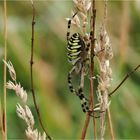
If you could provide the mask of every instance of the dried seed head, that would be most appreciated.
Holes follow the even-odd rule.
[[[86,10],[88,11],[91,7],[91,1],[89,0],[85,1],[87,2],[86,5]]]
[[[4,62],[7,66],[9,70],[10,75],[12,79],[15,82],[9,81],[8,80],[6,87],[9,89],[11,89],[15,91],[17,96],[19,96],[24,103],[24,107],[23,107],[18,103],[17,102],[16,108],[16,112],[19,117],[25,121],[28,127],[25,131],[26,133],[27,138],[31,140],[46,140],[46,135],[44,132],[43,135],[40,134],[37,129],[33,130],[34,125],[35,121],[34,123],[34,118],[30,109],[26,104],[25,106],[27,99],[27,94],[25,90],[24,91],[23,86],[22,88],[20,84],[21,83],[17,84],[16,77],[16,73],[12,64],[9,60],[8,64],[7,62],[3,60]],[[1,122],[1,117],[0,119],[0,124]],[[1,123],[0,126],[1,128]]]
[[[11,89],[15,91],[16,95],[20,97],[23,102],[26,103],[27,99],[27,93],[23,88],[23,86],[22,88],[19,82],[19,84],[15,84],[11,81],[8,81],[6,87],[9,89]]]
[[[27,125],[31,127],[32,129],[34,125],[34,118],[30,109],[26,104],[25,108],[26,118],[25,122],[26,120]]]
[[[101,48],[99,44],[98,40],[95,41],[95,46],[94,51],[96,56],[97,55],[98,57],[98,54],[102,52]]]
[[[24,108],[18,103],[17,102],[16,108],[16,112],[19,117],[24,120],[26,119],[26,114]]]
[[[101,91],[105,92],[110,87],[110,83],[112,79],[111,80],[112,73],[112,69],[110,67],[110,60],[113,56],[113,53],[109,37],[106,31],[105,27],[102,26],[100,33],[100,40],[99,44],[100,43],[98,47],[100,50],[100,48],[102,49],[100,54],[98,55],[97,55],[99,59],[99,63],[101,74],[102,72],[99,82],[98,90]]]
[[[70,19],[72,18],[66,18],[67,21],[71,20],[71,24],[77,27],[80,27],[80,20],[78,16],[76,15],[73,17],[75,18]],[[72,12],[72,17],[75,13],[72,11]]]
[[[41,135],[40,131],[39,133],[37,129],[34,130],[29,127],[25,130],[25,131],[27,138],[31,140],[46,140],[46,135],[44,131],[42,135]]]
[[[106,51],[105,58],[109,60],[112,59],[113,55],[113,52],[112,47],[110,41],[110,39],[106,31],[105,30],[104,34],[105,48],[105,53]]]
[[[100,106],[102,103],[102,97],[101,90],[98,88],[97,92],[96,90],[97,98],[98,99]]]
[[[108,90],[109,86],[110,88],[110,83],[111,79],[105,72],[104,77],[104,79],[102,79],[99,75],[98,78],[98,91],[104,92],[104,91]]]
[[[73,19],[72,20],[72,24],[78,26],[76,27],[80,27],[80,20],[78,16],[79,15],[75,15]],[[72,15],[74,15],[75,14],[72,10]]]
[[[112,49],[111,44],[109,44],[106,46],[106,51],[105,49],[106,52],[105,57],[108,61],[109,60],[113,58],[113,53]]]
[[[8,64],[4,59],[3,61],[7,66],[9,70],[10,75],[14,82],[15,80],[16,82],[16,73],[14,68],[11,62],[12,61],[8,61]]]
[[[111,81],[112,79],[112,70],[109,66],[107,69],[107,75],[110,79]]]
[[[27,138],[31,140],[38,140],[38,130],[37,129],[33,130],[29,127],[25,130],[25,131]]]
[[[87,22],[87,15],[81,12],[79,12],[79,16],[80,16],[83,22]]]
[[[104,92],[105,90],[106,92],[107,87],[106,89],[106,85],[103,81],[98,83],[98,88],[99,90]]]
[[[8,81],[6,85],[7,88],[10,89],[15,90],[16,89],[16,85],[11,81]]]
[[[20,83],[18,84],[16,84],[16,88],[15,89],[16,95],[20,97],[23,102],[26,103],[27,99],[27,92],[22,88],[24,87],[21,87]]]
[[[41,133],[39,133],[38,140],[46,140],[46,136],[45,131],[41,136]]]
[[[113,55],[113,52],[112,47],[110,41],[110,39],[107,33],[105,28],[101,27],[100,36],[102,39],[100,43],[101,46],[101,43],[104,47],[104,51],[105,59],[109,60],[112,59]]]
[[[80,12],[85,13],[90,9],[91,5],[91,1],[89,0],[73,0],[74,3],[76,8],[80,11]]]
[[[24,120],[29,127],[33,129],[34,125],[34,118],[28,106],[27,105],[23,108],[19,103],[16,105],[16,111],[18,116]]]

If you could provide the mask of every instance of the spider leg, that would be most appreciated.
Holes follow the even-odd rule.
[[[79,97],[81,101],[81,106],[84,113],[85,111],[85,113],[90,111],[88,104],[88,102],[85,97],[83,91],[83,87],[80,87],[78,91],[78,97]]]
[[[68,29],[67,34],[67,41],[68,41],[70,36],[70,32],[71,22],[74,17],[75,17],[78,12],[77,12],[68,20],[68,24],[67,29]]]
[[[90,42],[87,43],[86,52],[88,53],[90,46]]]
[[[104,112],[105,112],[105,110],[101,111],[103,110],[100,110],[100,104],[96,104],[93,110],[89,112],[89,114],[91,117],[100,118],[100,115],[96,115],[97,113],[100,114]]]
[[[81,105],[83,112],[90,112],[89,105],[88,107],[88,102],[84,95],[83,91],[84,83],[84,75],[85,77],[84,72],[84,68],[82,65],[80,76],[81,80],[80,78],[80,86],[78,90],[77,96],[79,97],[81,101]]]
[[[94,116],[92,111],[90,114],[89,112],[89,116],[96,118],[100,118],[100,115],[95,115],[94,113]],[[106,112],[104,111],[100,112],[98,113],[101,113]]]
[[[68,20],[68,25],[67,30],[68,28],[67,35],[67,42],[69,40],[70,32],[71,23],[71,19]]]
[[[68,85],[71,92],[72,93],[77,94],[77,93],[73,86],[72,81],[72,76],[75,71],[75,67],[76,69],[75,65],[70,71],[68,74]]]
[[[100,118],[100,114],[99,116],[92,115],[94,114],[89,113],[89,116],[96,118]]]

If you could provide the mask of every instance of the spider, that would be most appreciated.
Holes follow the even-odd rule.
[[[85,66],[87,63],[89,59],[89,53],[90,41],[85,39],[80,33],[74,33],[74,34],[70,36],[70,32],[71,22],[73,18],[74,18],[77,13],[75,13],[72,17],[72,18],[68,20],[68,24],[67,39],[67,48],[68,54],[67,52],[68,60],[72,65],[73,66],[71,70],[69,71],[68,76],[68,84],[70,91],[78,96],[81,101],[81,105],[83,112],[87,112],[91,114],[91,109],[89,108],[88,101],[85,97],[83,92],[84,82],[85,70]],[[74,74],[80,75],[80,85],[77,92],[76,88],[75,90],[72,82],[72,78]]]

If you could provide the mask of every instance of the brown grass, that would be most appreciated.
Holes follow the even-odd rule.
[[[3,134],[2,132],[3,136],[2,136],[4,140],[7,140],[7,123],[6,110],[6,106],[7,108],[6,104],[7,106],[6,99],[6,64],[4,64],[4,102],[3,117]],[[4,59],[6,62],[7,58],[7,5],[6,0],[4,0]]]

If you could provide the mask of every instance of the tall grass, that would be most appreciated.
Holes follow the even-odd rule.
[[[90,57],[90,95],[89,97],[90,105],[93,111],[94,105],[94,97],[95,99],[94,95],[95,96],[93,88],[94,88],[94,78],[93,80],[94,74],[94,61],[93,59],[95,58],[93,58],[95,54],[94,52],[95,46],[95,33],[96,25],[95,27],[96,19],[96,7],[95,0],[92,1],[91,14],[91,20],[90,18],[91,23],[90,23],[91,25],[90,26],[92,34],[91,38],[91,42]],[[81,139],[85,139],[87,131],[88,126],[90,121],[90,117],[87,113],[85,123],[83,129]],[[96,124],[96,120],[94,116],[93,118],[93,129],[94,139],[96,140],[97,136],[95,135],[97,135]],[[95,115],[93,112],[93,116]]]
[[[3,140],[6,140],[9,133],[14,133],[17,137],[22,134],[16,134],[16,129],[18,129],[24,130],[24,134],[27,139],[38,140],[52,139],[54,137],[61,139],[65,138],[80,139],[94,138],[95,140],[99,139],[103,140],[107,138],[114,140],[121,137],[125,138],[132,136],[129,132],[133,127],[129,126],[128,131],[126,129],[120,132],[120,128],[121,126],[125,127],[124,123],[131,120],[130,125],[138,126],[134,128],[137,135],[139,128],[138,123],[139,95],[134,91],[139,92],[139,74],[133,74],[138,70],[140,66],[139,64],[135,67],[127,74],[125,76],[119,84],[114,86],[113,90],[110,92],[112,78],[112,74],[117,75],[113,80],[118,77],[119,68],[116,68],[117,61],[113,56],[113,51],[115,48],[116,43],[111,41],[113,37],[108,32],[108,30],[114,32],[107,27],[110,27],[109,21],[114,18],[110,13],[108,6],[111,2],[106,0],[99,6],[98,1],[94,0],[89,1],[83,0],[74,0],[71,6],[74,11],[79,10],[77,11],[83,13],[78,17],[82,23],[81,29],[83,34],[88,38],[90,33],[88,32],[92,31],[90,39],[90,59],[89,76],[85,83],[85,90],[89,95],[89,104],[90,108],[93,112],[93,116],[79,111],[80,107],[79,102],[67,94],[68,90],[66,87],[67,83],[64,80],[68,71],[66,67],[67,65],[66,57],[63,57],[65,52],[63,46],[67,44],[64,35],[67,30],[63,28],[68,23],[59,22],[58,17],[54,15],[60,12],[64,7],[57,9],[58,3],[64,3],[56,1],[56,5],[53,5],[53,2],[47,1],[48,9],[43,9],[44,5],[39,2],[30,0],[27,6],[33,7],[21,14],[31,11],[32,12],[30,20],[31,24],[28,22],[30,27],[30,35],[25,34],[26,28],[22,29],[24,30],[23,42],[18,41],[19,38],[15,36],[7,36],[8,29],[7,18],[8,18],[7,11],[7,7],[8,1],[4,0],[3,2],[4,28],[3,41],[4,39],[4,74],[3,72],[4,80],[3,84],[4,86],[3,95],[0,94],[0,129]],[[130,2],[126,2],[122,1],[122,15],[119,16],[120,24],[120,48],[116,48],[121,55],[117,58],[123,64],[127,61],[132,61],[133,60],[127,60],[127,52],[129,49],[129,31],[131,31],[130,17]],[[15,58],[12,60],[13,64],[9,61],[7,63],[7,46],[8,44],[9,57],[12,54],[9,46],[16,45],[18,50],[22,44],[26,39],[31,40],[30,44],[26,43],[24,50],[27,44],[31,47],[31,52],[30,67],[27,71],[31,70],[31,89],[35,106],[31,106],[32,102],[30,99],[30,87],[28,81],[30,75],[26,73],[24,68],[17,66],[18,59]],[[14,112],[16,112],[18,117],[22,119],[24,123],[16,118],[16,122],[18,122],[18,128],[15,123],[15,129],[10,129],[14,127],[9,123],[6,122],[9,117],[13,122],[14,120],[11,116],[7,116],[10,107],[6,105],[8,101],[11,107],[15,104],[16,111],[11,111],[15,116]],[[27,53],[23,51],[19,54],[17,53],[15,48],[13,52],[16,52],[24,65],[23,61],[27,60]],[[91,6],[89,10],[83,12],[82,10],[88,7],[82,7],[81,2],[92,2]],[[11,100],[7,99],[6,87],[15,92],[16,96],[7,95]],[[112,96],[118,91],[123,84],[125,88],[121,90],[128,93],[122,96],[123,92],[119,92],[118,96]],[[124,85],[124,83],[131,75],[135,75],[130,80],[130,88]],[[9,71],[8,76],[10,80],[6,83],[6,65]],[[38,118],[42,128],[39,128],[37,118],[34,111],[37,110]],[[132,85],[134,85],[133,91],[131,91],[131,97],[128,92]],[[112,70],[110,66],[115,64],[116,69]],[[42,60],[45,58],[48,62],[46,65]],[[33,68],[34,60],[37,64],[39,60],[40,65],[36,64]],[[79,20],[74,22],[79,26]],[[48,135],[48,130],[51,132],[52,136]],[[35,17],[36,16],[37,23],[35,27]],[[41,32],[39,24],[45,25],[41,27]],[[48,13],[50,12],[54,13],[50,16]],[[34,55],[34,51],[38,51],[37,54]],[[37,98],[42,97],[44,102],[42,104],[42,99]],[[51,6],[55,7],[53,10],[51,10]],[[28,79],[23,76],[27,74]],[[26,83],[22,83],[22,77],[25,82]],[[57,81],[53,80],[58,77],[59,77]],[[48,91],[43,94],[38,94],[43,92]],[[10,101],[14,99],[14,104]],[[96,114],[100,118],[95,118]],[[63,20],[66,15],[65,13],[63,16]],[[40,38],[41,38],[40,44],[38,43]],[[95,111],[97,105],[99,108]],[[136,124],[131,124],[131,122],[135,122]],[[60,28],[55,25],[59,24]],[[73,31],[77,30],[77,26]],[[53,31],[53,35],[49,33]],[[34,47],[38,45],[42,47]],[[40,104],[36,104],[38,100]],[[20,33],[15,35],[20,36]],[[138,52],[136,52],[137,56],[138,59]],[[134,63],[137,63],[136,58]],[[53,22],[53,15],[55,19]],[[37,72],[42,73],[38,75]],[[39,3],[42,7],[39,7]],[[102,6],[103,8],[97,8]],[[39,57],[40,53],[42,57]],[[111,63],[112,60],[115,63]],[[133,79],[137,79],[137,82]],[[131,106],[129,103],[131,100]],[[25,19],[28,21],[29,18]],[[132,63],[130,62],[129,67]],[[0,93],[2,93],[1,88]],[[48,106],[46,107],[46,102]]]
[[[6,92],[6,64],[4,64],[4,100],[3,98],[4,102],[3,115],[3,127],[2,132],[3,130],[2,137],[3,139],[7,140],[7,102],[6,95],[7,97]],[[7,2],[8,1],[4,0],[4,59],[6,62],[7,58]]]

